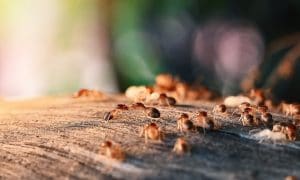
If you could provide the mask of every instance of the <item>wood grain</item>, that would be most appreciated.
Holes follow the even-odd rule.
[[[282,144],[267,142],[260,143],[250,137],[249,132],[252,128],[243,127],[237,122],[238,117],[231,118],[217,117],[222,125],[221,130],[203,133],[195,132],[182,134],[176,130],[176,119],[181,112],[187,112],[192,116],[195,111],[212,109],[213,103],[200,101],[182,103],[175,107],[157,107],[161,112],[161,119],[153,119],[146,116],[143,112],[138,110],[122,112],[118,117],[107,123],[102,120],[104,112],[112,109],[119,103],[130,103],[122,96],[113,96],[105,100],[100,101],[72,99],[67,97],[47,98],[21,102],[0,102],[0,179],[283,179],[288,175],[295,175],[300,178],[300,141]],[[125,162],[121,163],[108,159],[98,153],[101,142],[108,139],[119,143],[125,151],[127,156]],[[164,143],[151,142],[145,145],[144,139],[138,136],[140,127],[150,122],[155,122],[163,128],[165,135]],[[192,151],[190,155],[180,157],[170,153],[177,138],[185,135],[192,146]],[[274,119],[278,121],[287,121],[279,114],[274,114]]]

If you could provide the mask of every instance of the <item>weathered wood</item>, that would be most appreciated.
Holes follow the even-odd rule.
[[[235,116],[233,124],[225,118],[220,118],[223,125],[221,130],[203,133],[193,132],[185,134],[179,133],[176,128],[176,119],[182,111],[191,114],[197,110],[212,110],[212,103],[204,102],[191,102],[173,107],[157,107],[161,112],[161,119],[152,119],[148,117],[140,110],[124,111],[116,118],[107,123],[102,120],[104,112],[113,109],[117,103],[130,103],[123,96],[115,96],[103,101],[82,100],[67,98],[50,98],[31,101],[12,103],[0,103],[0,179],[48,179],[53,178],[90,179],[112,179],[116,178],[125,179],[283,179],[288,175],[295,175],[300,177],[300,145],[299,141],[291,143],[277,144],[266,142],[261,143],[250,138],[249,133],[250,128],[240,126]],[[98,153],[100,143],[107,139],[109,139],[121,144],[127,155],[126,162],[119,163],[106,158]],[[155,122],[164,128],[165,138],[163,143],[151,142],[145,145],[144,138],[138,137],[140,128],[148,122]],[[171,151],[176,140],[179,136],[185,136],[193,147],[190,155],[181,157],[174,155]],[[275,120],[284,120],[280,115],[276,115]]]

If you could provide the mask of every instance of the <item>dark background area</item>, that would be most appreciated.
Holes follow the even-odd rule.
[[[166,0],[162,1],[152,1],[145,2],[135,1],[123,3],[117,2],[115,3],[116,10],[123,13],[114,16],[115,21],[113,33],[114,57],[117,69],[120,86],[123,91],[127,86],[133,84],[149,84],[153,82],[154,78],[143,71],[139,73],[132,65],[135,61],[134,55],[138,54],[153,74],[167,71],[175,75],[179,75],[183,80],[193,83],[203,83],[211,89],[223,94],[220,90],[224,84],[220,78],[216,76],[216,69],[203,67],[195,58],[193,54],[193,48],[195,40],[195,34],[199,28],[203,29],[208,26],[212,22],[218,22],[216,28],[225,27],[225,31],[241,27],[248,27],[256,29],[258,33],[261,37],[265,48],[262,50],[263,61],[255,67],[263,74],[254,82],[253,87],[259,88],[272,89],[273,98],[277,100],[300,101],[298,94],[300,88],[297,82],[299,82],[299,65],[293,66],[294,70],[293,76],[286,78],[277,78],[276,83],[269,83],[270,76],[275,76],[274,72],[289,51],[299,43],[297,39],[291,44],[278,49],[271,54],[267,54],[272,42],[299,32],[300,24],[298,20],[300,17],[300,2],[291,0],[287,1],[272,0],[260,1],[239,1],[235,0],[229,1],[222,0],[206,1],[177,1]],[[140,36],[140,39],[128,38],[127,46],[140,47],[139,52],[135,49],[127,48],[125,52],[120,53],[120,49],[118,38],[123,38],[130,34],[134,37]],[[239,86],[240,82],[248,76],[244,74],[244,77],[234,81],[235,87],[230,87],[230,90],[224,94],[235,94],[243,91]],[[205,43],[209,45],[211,40],[218,35],[217,30],[213,31],[208,31]],[[216,44],[212,44],[212,50]],[[125,69],[130,72],[124,73]],[[243,48],[247,53],[247,48]],[[121,61],[122,67],[119,66]]]

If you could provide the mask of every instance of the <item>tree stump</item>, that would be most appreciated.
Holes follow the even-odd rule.
[[[162,106],[155,106],[162,113],[160,118],[150,118],[142,110],[133,110],[123,111],[116,117],[108,122],[103,120],[104,113],[113,109],[119,103],[127,104],[132,103],[121,95],[113,95],[106,99],[97,101],[86,99],[76,99],[65,97],[55,97],[19,102],[0,102],[0,179],[59,179],[63,178],[78,179],[205,179],[283,179],[289,175],[294,175],[300,178],[300,145],[299,141],[283,143],[261,142],[250,137],[249,132],[254,127],[242,127],[238,121],[238,117],[229,117],[215,116],[222,126],[219,130],[212,131],[180,133],[177,129],[176,121],[180,114],[184,112],[192,116],[194,112],[201,110],[211,111],[215,103],[198,101],[180,103],[174,107]],[[100,144],[105,140],[111,140],[120,144],[126,154],[126,158],[124,162],[113,161],[99,153]],[[155,122],[163,129],[164,138],[162,143],[152,142],[145,144],[143,137],[139,137],[140,128],[151,122]],[[191,153],[183,156],[176,155],[171,152],[177,137],[185,137],[191,146]],[[275,121],[286,121],[285,117],[280,114],[273,114]]]

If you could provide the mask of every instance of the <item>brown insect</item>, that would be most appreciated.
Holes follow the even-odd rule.
[[[170,106],[174,106],[176,103],[176,99],[173,97],[168,96],[167,99],[167,104]]]
[[[255,125],[258,126],[262,123],[262,119],[265,120],[267,120],[265,119],[269,117],[262,116],[261,117],[261,118],[259,118],[257,112],[258,112],[256,107],[254,107],[250,106],[250,107],[245,108],[243,113],[242,113],[251,115],[253,118],[253,123],[251,124],[251,123],[247,125]],[[271,114],[267,114],[267,116],[268,116]]]
[[[275,110],[277,107],[272,100],[268,99],[266,99],[264,104],[268,107],[269,110]]]
[[[244,103],[241,103],[238,107],[241,112],[244,112],[246,108],[252,107],[251,106],[251,104],[247,102],[242,102]]]
[[[205,92],[201,92],[197,89],[193,89],[191,88],[187,91],[186,98],[186,99],[191,100],[197,100],[203,97],[201,96],[204,95],[204,98],[203,99],[208,97],[209,98],[210,98],[208,93],[207,95],[207,92],[203,91]]]
[[[288,104],[283,102],[282,104],[281,102],[281,107],[283,114],[284,112],[286,116],[290,116],[289,115],[293,116],[299,114],[300,114],[300,104]]]
[[[264,105],[261,105],[257,106],[256,110],[257,108],[257,112],[262,113],[260,114],[267,113],[269,109],[268,106]]]
[[[232,115],[234,115],[238,110],[240,113],[245,112],[246,108],[251,108],[251,104],[247,102],[245,102],[241,103],[240,105],[238,105],[237,109],[233,111]]]
[[[295,141],[297,136],[297,130],[296,126],[292,124],[287,124],[289,125],[285,126],[284,133],[286,134],[287,138],[288,139],[292,141]]]
[[[207,117],[208,115],[206,111],[199,111],[197,115],[201,117]]]
[[[161,95],[160,93],[157,101],[157,104],[164,106],[172,106],[176,104],[176,99],[172,97],[168,96],[164,93],[161,93]]]
[[[152,94],[154,92],[154,88],[151,86],[147,86],[145,87],[147,92],[149,93],[147,94]]]
[[[155,81],[156,81],[156,85],[161,88],[169,91],[174,89],[176,84],[176,80],[171,76],[173,75],[167,74],[159,74],[158,76],[157,74]]]
[[[277,123],[273,125],[272,131],[275,132],[279,132],[283,131],[283,127],[285,126],[285,123]]]
[[[254,120],[254,125],[258,126],[262,124],[263,124],[270,129],[272,126],[273,121],[272,116],[269,112],[268,114],[268,107],[264,105],[261,105],[257,106],[251,106],[244,108],[244,112],[246,112],[251,115],[253,116]]]
[[[163,135],[160,127],[155,123],[152,123],[145,125],[142,129],[140,133],[140,137],[142,137],[144,134],[145,139],[145,143],[148,143],[148,138],[152,140],[155,140],[162,141],[163,137]]]
[[[182,100],[186,98],[189,91],[189,86],[185,83],[181,82],[177,82],[179,83],[176,83],[176,94],[179,99]]]
[[[127,105],[123,104],[117,104],[116,108],[108,112],[105,112],[104,115],[103,119],[106,121],[108,121],[116,117],[121,111],[125,110],[129,110],[129,107]]]
[[[254,134],[253,133],[253,137],[260,140],[260,142],[264,141],[265,140],[270,140],[274,142],[279,141],[284,141],[288,140],[286,136],[283,132],[272,131],[269,129],[266,129],[262,130]]]
[[[103,119],[106,121],[108,121],[114,118],[115,118],[119,111],[120,110],[115,109],[114,110],[107,112],[104,113],[104,115]]]
[[[218,104],[220,105],[216,105],[213,109],[212,112],[215,113],[222,113],[222,114],[226,113],[226,109],[227,109],[225,105],[223,104]]]
[[[76,92],[73,94],[73,98],[86,97],[101,98],[105,95],[102,92],[94,90],[84,89],[80,89],[80,90]]]
[[[123,104],[117,104],[117,105],[116,109],[123,110],[129,110],[129,107],[127,105]]]
[[[215,115],[227,116],[228,115],[227,112],[227,108],[224,104],[220,104],[215,106],[214,107],[212,111],[213,115],[213,119],[215,119]]]
[[[264,103],[265,99],[265,94],[263,90],[259,89],[251,89],[249,95],[250,98],[253,99],[254,103],[257,105],[262,105]]]
[[[82,97],[83,96],[87,96],[88,95],[88,91],[90,90],[86,89],[80,89],[80,90],[74,93],[73,96],[75,98]]]
[[[168,105],[167,98],[168,97],[165,93],[161,93],[159,96],[158,100],[158,104],[165,106]]]
[[[100,154],[101,154],[109,158],[114,159],[120,161],[124,161],[125,159],[125,154],[121,148],[120,145],[117,144],[113,142],[108,140],[109,141],[104,141],[100,146]]]
[[[144,104],[140,102],[136,102],[138,103],[131,104],[130,108],[132,109],[145,110],[146,108]]]
[[[205,129],[212,130],[215,128],[215,124],[213,120],[209,118],[206,111],[200,111],[196,116],[196,124],[201,127],[202,127],[205,132]]]
[[[273,129],[271,130],[274,132],[280,132],[284,134],[285,134],[286,138],[287,139],[293,141],[297,140],[296,139],[297,133],[296,135],[297,130],[296,126],[290,123],[280,123],[273,125]]]
[[[160,116],[160,111],[157,109],[152,107],[148,107],[146,110],[148,116],[154,118],[159,118]]]
[[[193,122],[190,120],[188,114],[184,113],[178,118],[177,123],[177,129],[181,131],[180,132],[193,130],[194,128]]]
[[[173,149],[172,151],[176,153],[178,155],[183,155],[187,153],[190,153],[190,147],[188,143],[185,138],[181,137],[177,139]]]
[[[257,115],[256,114],[256,109],[252,107],[247,107],[249,108],[245,108],[243,112],[250,114],[253,116]]]
[[[261,118],[260,119],[263,124],[270,129],[272,128],[273,124],[273,119],[271,114],[267,112],[263,112],[261,115]]]
[[[255,124],[253,115],[252,115],[248,112],[246,111],[242,113],[240,118],[239,121],[241,121],[243,126],[251,126]]]

